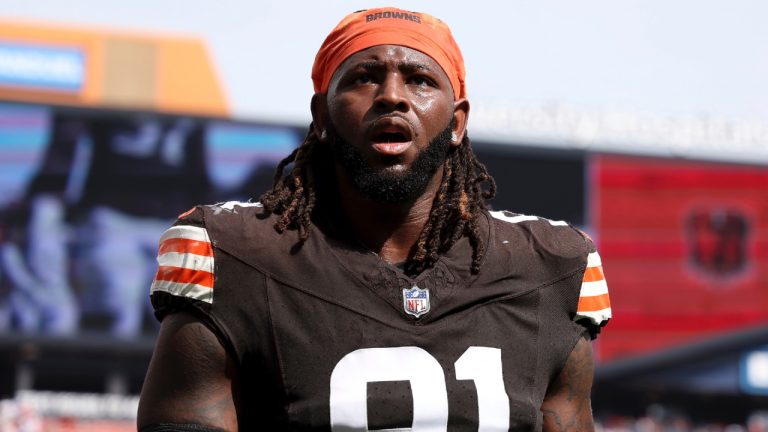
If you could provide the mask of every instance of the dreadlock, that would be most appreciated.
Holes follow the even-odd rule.
[[[478,222],[481,212],[487,208],[486,200],[495,196],[496,187],[494,179],[489,175],[485,166],[476,159],[471,147],[470,139],[465,135],[460,146],[451,146],[444,165],[444,175],[433,203],[428,220],[410,254],[405,269],[410,273],[418,273],[434,265],[440,255],[446,252],[463,236],[467,236],[473,249],[471,272],[478,273],[485,248]],[[273,187],[259,198],[266,211],[280,216],[274,227],[280,234],[290,228],[298,231],[300,244],[309,237],[312,213],[317,201],[319,177],[317,172],[321,167],[330,165],[330,148],[319,140],[310,126],[304,142],[278,164],[273,180]],[[286,167],[291,164],[292,168],[285,174]],[[482,183],[487,183],[487,190],[482,187]]]

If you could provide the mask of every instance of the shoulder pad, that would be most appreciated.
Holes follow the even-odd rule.
[[[496,220],[497,231],[502,238],[506,234],[514,236],[524,235],[528,242],[537,252],[546,256],[566,258],[566,259],[581,258],[585,255],[586,238],[583,233],[565,221],[556,221],[536,216],[518,214],[506,211],[490,211],[490,215]]]
[[[496,221],[498,236],[503,240],[507,238],[525,242],[544,262],[554,265],[559,262],[568,262],[584,271],[580,288],[574,321],[579,321],[589,329],[593,336],[611,319],[611,310],[608,289],[603,271],[602,261],[592,240],[588,235],[564,221],[555,221],[536,216],[523,215],[505,211],[493,211],[489,213]]]

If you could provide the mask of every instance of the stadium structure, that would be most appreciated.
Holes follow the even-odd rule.
[[[307,125],[272,123],[232,118],[204,46],[195,39],[0,22],[0,400],[0,418],[31,408],[42,422],[68,422],[102,430],[132,430],[135,408],[157,330],[147,297],[158,230],[195,203],[250,198],[269,185],[275,163],[301,141]],[[768,126],[703,116],[678,118],[615,112],[584,112],[561,104],[536,106],[474,106],[470,133],[477,153],[501,187],[491,206],[570,222],[589,234],[601,250],[615,317],[596,342],[595,414],[599,420],[647,415],[650,406],[658,416],[684,415],[692,422],[741,423],[768,403]],[[105,227],[115,234],[110,239],[97,233]],[[109,250],[113,260],[103,260],[102,251]]]

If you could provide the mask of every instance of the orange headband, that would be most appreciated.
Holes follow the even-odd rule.
[[[315,93],[326,93],[333,75],[342,62],[355,53],[377,45],[400,45],[420,51],[434,59],[441,67],[450,80],[454,91],[455,100],[466,97],[464,64],[462,55],[447,25],[438,19],[424,13],[410,12],[395,8],[388,7],[358,11],[346,16],[329,34],[318,51],[312,70],[312,77]]]

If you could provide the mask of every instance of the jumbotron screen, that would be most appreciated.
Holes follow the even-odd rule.
[[[0,103],[0,333],[47,334],[100,333],[129,338],[155,333],[148,291],[156,267],[155,258],[158,238],[178,215],[196,204],[230,200],[256,199],[271,183],[275,165],[301,142],[301,134],[295,128],[144,112],[111,111]]]
[[[595,156],[591,162],[591,226],[600,250],[609,287],[614,317],[599,340],[599,354],[604,359],[613,359],[656,350],[701,339],[724,331],[741,329],[768,322],[768,173],[767,167],[621,156]]]

